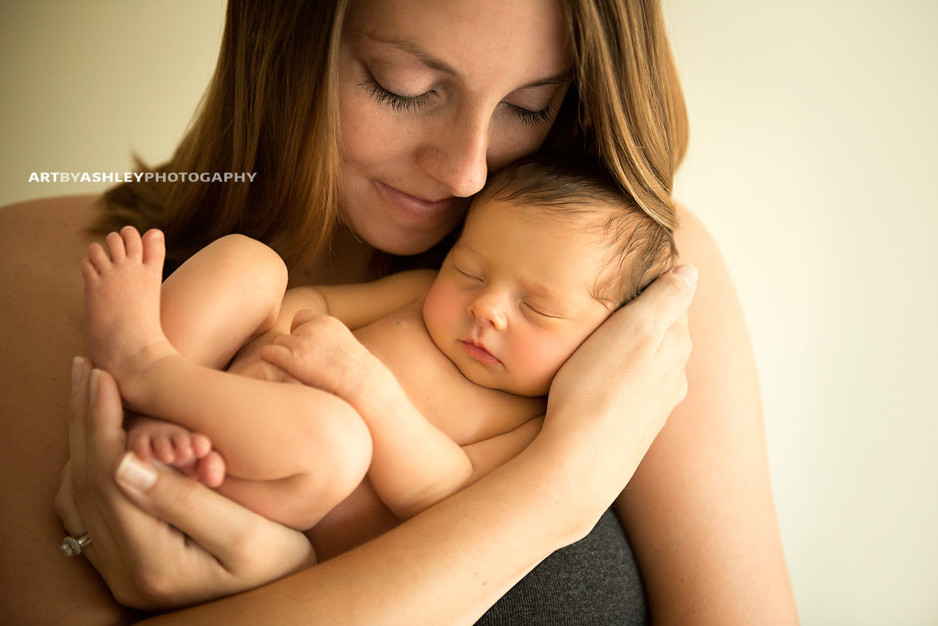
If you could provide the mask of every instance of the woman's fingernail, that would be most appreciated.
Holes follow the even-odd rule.
[[[92,401],[96,400],[98,389],[99,378],[101,373],[99,369],[93,368],[91,372],[89,383],[89,396]]]
[[[683,278],[692,289],[696,287],[698,276],[698,271],[693,265],[682,265],[673,269],[673,273]]]
[[[73,365],[71,379],[72,391],[76,390],[80,385],[82,379],[83,369],[85,361],[83,357],[77,356],[73,358]]]
[[[133,489],[140,491],[147,491],[157,481],[157,472],[152,466],[142,463],[133,452],[127,452],[123,457],[118,467],[116,475],[118,483]]]

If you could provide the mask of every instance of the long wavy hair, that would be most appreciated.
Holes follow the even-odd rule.
[[[311,260],[328,245],[339,214],[337,186],[339,169],[337,82],[338,47],[349,0],[230,0],[216,70],[194,120],[170,161],[152,169],[139,162],[140,170],[158,172],[256,172],[254,182],[207,183],[148,181],[124,183],[103,194],[105,209],[95,228],[100,233],[131,223],[141,229],[160,227],[166,234],[169,264],[178,264],[213,240],[230,233],[242,233],[269,244],[293,267]],[[561,0],[574,56],[574,81],[543,149],[598,157],[621,186],[654,219],[672,231],[678,225],[671,195],[674,173],[686,149],[687,123],[683,97],[657,0]]]

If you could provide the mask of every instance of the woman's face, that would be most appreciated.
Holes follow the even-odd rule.
[[[555,0],[355,0],[350,8],[341,42],[339,62],[340,198],[344,218],[357,235],[378,249],[405,256],[427,250],[458,225],[465,212],[467,198],[483,187],[488,173],[536,150],[546,137],[569,83],[569,56],[562,13]]]

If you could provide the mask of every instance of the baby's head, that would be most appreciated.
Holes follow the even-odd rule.
[[[461,236],[447,256],[424,304],[424,318],[432,339],[469,380],[481,385],[527,396],[545,395],[557,370],[576,349],[613,311],[639,294],[652,280],[671,267],[674,251],[672,234],[652,219],[598,169],[571,166],[553,161],[532,160],[512,165],[498,173],[472,201]]]

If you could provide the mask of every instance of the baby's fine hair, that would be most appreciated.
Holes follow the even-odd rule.
[[[496,200],[516,206],[534,209],[573,225],[581,224],[597,233],[600,243],[608,247],[609,259],[593,286],[592,295],[614,310],[638,296],[645,287],[661,274],[671,268],[677,253],[672,232],[644,212],[626,191],[619,187],[600,164],[587,160],[581,156],[567,161],[551,156],[538,156],[515,162],[495,174],[473,200],[473,204]]]

